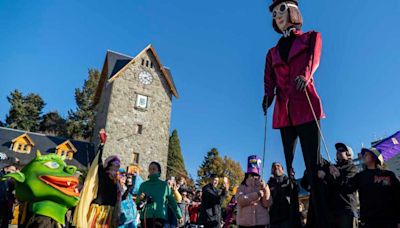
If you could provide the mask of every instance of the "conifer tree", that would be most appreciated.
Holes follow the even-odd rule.
[[[29,93],[29,94],[25,96],[18,90],[13,90],[7,98],[7,99],[11,106],[9,112],[6,116],[6,122],[5,124],[7,127],[17,129],[29,131],[35,131],[39,130],[40,123],[42,111],[45,105],[45,103],[41,97],[37,94],[33,93]]]
[[[169,139],[168,155],[167,168],[167,178],[172,177],[182,177],[182,176],[188,179],[188,175],[184,162],[181,150],[180,142],[177,130],[175,129]]]
[[[88,69],[88,79],[84,81],[84,84],[82,88],[75,88],[75,99],[77,107],[75,111],[71,110],[68,112],[67,129],[69,137],[76,139],[87,140],[91,137],[95,122],[95,108],[93,102],[94,95],[100,78],[100,72],[96,69]]]
[[[42,119],[40,123],[39,131],[40,131],[45,134],[63,137],[67,137],[66,126],[66,120],[56,111],[50,111],[42,116]]]
[[[207,154],[204,158],[204,160],[198,171],[198,183],[199,187],[202,187],[208,183],[210,179],[210,175],[213,174],[217,175],[220,179],[220,185],[222,185],[222,178],[227,177],[229,181],[229,185],[230,185],[228,193],[223,205],[224,207],[229,202],[231,198],[235,193],[234,191],[244,178],[244,174],[241,167],[239,162],[234,161],[234,160],[227,156],[223,158],[220,156],[218,151],[216,148],[212,148]]]
[[[216,148],[212,148],[207,154],[204,158],[203,162],[198,171],[198,184],[201,188],[202,187],[208,183],[210,175],[214,174],[220,177],[223,175],[223,164],[223,160],[219,154],[218,150]]]

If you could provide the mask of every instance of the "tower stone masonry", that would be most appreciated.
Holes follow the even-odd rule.
[[[94,100],[96,107],[97,114],[92,141],[97,145],[99,141],[97,134],[101,128],[105,128],[108,135],[107,141],[104,147],[103,162],[107,156],[114,155],[118,155],[121,160],[121,167],[125,168],[130,165],[139,166],[141,175],[146,178],[148,175],[147,169],[150,162],[155,161],[159,162],[162,167],[162,177],[165,178],[167,162],[171,111],[173,96],[178,97],[176,89],[169,69],[162,66],[155,50],[150,44],[135,57],[132,57],[111,51],[107,52],[99,83]]]

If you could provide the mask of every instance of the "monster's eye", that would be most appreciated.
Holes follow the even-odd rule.
[[[50,161],[43,164],[49,168],[53,169],[57,169],[60,165],[56,162],[52,161]]]

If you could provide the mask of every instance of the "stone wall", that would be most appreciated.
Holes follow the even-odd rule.
[[[108,109],[109,107],[111,96],[113,86],[113,82],[109,83],[106,82],[102,90],[101,96],[96,108],[97,113],[96,116],[95,124],[91,141],[93,142],[97,151],[97,146],[99,145],[99,141],[98,132],[99,132],[101,128],[105,128],[107,120]]]
[[[105,99],[103,104],[99,103],[99,112],[96,125],[96,130],[100,129],[101,121],[105,123],[104,125],[108,134],[108,138],[104,150],[104,158],[109,155],[116,154],[121,157],[121,166],[125,167],[133,162],[133,153],[139,153],[139,165],[142,170],[142,176],[147,177],[147,167],[151,161],[156,161],[160,163],[162,167],[162,177],[165,177],[168,151],[169,133],[172,95],[165,79],[156,63],[156,61],[150,52],[143,54],[140,58],[148,59],[153,62],[154,66],[153,68],[142,66],[140,61],[130,64],[109,86],[103,92],[110,93],[111,95],[107,102],[107,95],[103,93],[101,99]],[[136,98],[137,94],[145,95],[149,97],[147,110],[142,110],[135,108]],[[153,82],[149,85],[144,85],[139,82],[138,75],[141,70],[145,70],[149,72],[153,75]],[[143,124],[143,129],[142,134],[135,134],[135,124]]]

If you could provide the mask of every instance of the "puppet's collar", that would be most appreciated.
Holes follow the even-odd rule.
[[[52,201],[46,200],[45,201],[35,202],[32,205],[32,211],[36,214],[52,218],[54,220],[59,223],[63,225],[65,224],[65,216],[68,209],[65,206]]]
[[[292,31],[296,31],[297,29],[293,26],[291,26],[286,29],[287,30],[282,31],[283,37],[287,38],[288,37],[291,35]]]

